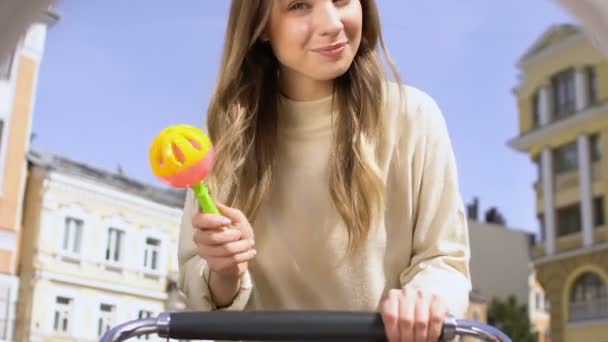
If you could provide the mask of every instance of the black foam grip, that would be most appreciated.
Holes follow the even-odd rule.
[[[169,338],[178,339],[242,340],[249,341],[340,341],[386,341],[384,326],[380,315],[376,313],[352,312],[292,311],[284,311],[280,312],[266,311],[247,312],[239,311],[216,311],[212,312],[178,312],[170,314],[169,333]]]

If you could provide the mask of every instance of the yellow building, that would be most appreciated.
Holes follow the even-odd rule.
[[[19,284],[17,267],[19,256],[18,243],[21,237],[21,216],[23,208],[22,204],[27,171],[26,154],[28,148],[36,89],[36,83],[44,49],[47,29],[58,20],[58,15],[48,12],[28,28],[7,58],[0,58],[0,340],[12,340],[14,331],[15,313]]]
[[[552,341],[598,341],[608,339],[608,229],[606,223],[608,212],[608,159],[605,154],[608,149],[608,59],[600,54],[581,30],[574,25],[556,25],[551,27],[532,45],[519,62],[520,82],[514,91],[518,101],[519,113],[519,135],[508,143],[513,149],[528,154],[538,169],[538,179],[534,185],[537,211],[540,225],[540,240],[535,248],[534,261],[540,283],[547,293],[550,307]]]
[[[18,341],[95,341],[110,327],[140,317],[155,316],[166,309],[172,299],[167,289],[173,281],[167,278],[177,272],[177,242],[185,192],[152,187],[125,177],[75,162],[62,157],[32,151],[29,156],[30,165],[26,192],[22,248],[20,296],[16,334]]]

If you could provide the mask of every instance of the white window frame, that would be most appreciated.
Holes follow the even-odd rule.
[[[154,318],[156,314],[153,310],[150,310],[146,308],[144,308],[138,310],[138,314],[137,319]],[[137,337],[138,340],[150,340],[151,337],[152,339],[153,334],[148,334],[150,335],[142,335]],[[142,313],[148,313],[149,315],[145,317],[142,316]]]
[[[157,273],[160,271],[160,267],[162,248],[162,240],[155,237],[146,236],[144,240],[144,259],[143,266],[145,271]],[[153,245],[149,244],[148,240],[158,241],[158,245]],[[156,259],[155,261],[153,257],[155,255]]]
[[[158,228],[145,228],[141,235],[142,237],[140,241],[140,252],[139,269],[143,274],[161,277],[167,274],[167,250],[168,246],[167,235],[163,231]],[[146,260],[147,240],[148,238],[157,239],[160,243],[158,250],[157,269],[155,270],[145,266]]]
[[[66,216],[64,219],[64,225],[62,235],[62,252],[68,254],[77,255],[81,254],[83,238],[82,237],[84,222],[82,219],[70,216]]]
[[[117,268],[120,271],[124,270],[125,266],[128,265],[127,255],[125,246],[126,246],[130,231],[128,223],[121,217],[113,217],[113,218],[105,221],[103,226],[105,231],[101,254],[101,259],[107,267]],[[107,259],[110,240],[110,233],[111,229],[115,229],[123,233],[119,253],[119,261],[115,261],[113,258]]]
[[[15,64],[16,58],[18,57],[17,54],[18,49],[14,49],[7,57],[5,60],[0,60],[0,80],[5,80],[3,81],[10,80],[12,77],[13,72],[14,74]]]
[[[106,241],[105,245],[106,247],[105,252],[104,259],[107,263],[115,265],[122,265],[124,262],[124,246],[126,231],[119,227],[115,227],[111,226],[107,228]]]
[[[94,323],[90,326],[90,330],[88,333],[88,337],[98,340],[100,336],[98,336],[99,321],[104,317],[101,311],[101,305],[111,305],[114,309],[111,315],[111,319],[109,323],[110,327],[114,327],[119,324],[127,320],[128,318],[124,316],[125,310],[128,309],[130,302],[122,297],[117,295],[113,295],[105,292],[103,293],[96,293],[94,299],[90,301],[93,314]]]
[[[58,225],[57,243],[56,248],[58,257],[65,261],[80,262],[83,260],[84,251],[88,247],[86,246],[88,231],[87,226],[90,221],[90,215],[78,204],[72,204],[64,206],[61,210],[61,213],[58,218],[57,227]],[[69,218],[79,220],[82,222],[79,245],[79,249],[78,253],[75,253],[71,250],[66,250],[63,248],[66,231],[66,223]],[[69,238],[73,239],[73,235]]]
[[[153,318],[155,315],[154,311],[150,310],[146,308],[144,309],[142,309],[138,310],[138,319],[151,318]],[[147,314],[144,318],[142,314],[142,313],[146,313]]]
[[[146,300],[134,300],[128,303],[129,308],[131,308],[129,313],[130,317],[125,318],[131,320],[139,319],[140,312],[144,311],[152,314],[151,318],[155,318],[159,313],[163,312],[165,308],[163,303],[159,302],[153,302]],[[151,340],[155,341],[157,340],[152,333],[147,339],[145,335],[138,337],[138,340]]]
[[[75,298],[71,296],[67,295],[58,294],[53,297],[53,306],[51,322],[51,329],[54,334],[60,336],[71,336],[73,331],[74,321],[74,316]],[[67,327],[66,331],[57,330],[55,325],[57,315],[61,308],[64,313],[68,317],[60,317],[59,324],[61,326],[63,320],[67,318]],[[64,298],[69,300],[69,304],[65,305],[57,302],[59,298]],[[59,307],[64,306],[66,307]],[[64,311],[67,310],[67,312]],[[61,315],[61,313],[58,314]]]
[[[58,296],[73,298],[73,303],[70,320],[70,333],[68,337],[77,339],[81,339],[87,336],[89,332],[86,327],[86,319],[84,314],[90,306],[87,295],[78,287],[64,286],[57,284],[49,284],[48,291],[44,294],[44,298],[38,298],[37,301],[41,301],[42,305],[46,304],[47,312],[46,317],[43,321],[41,327],[35,329],[41,334],[49,336],[59,336],[64,337],[66,336],[54,333],[53,326],[54,305]]]
[[[117,323],[118,317],[118,311],[119,309],[115,302],[111,302],[101,301],[97,307],[97,318],[95,326],[96,331],[96,335],[99,337],[106,333],[110,329],[114,327]],[[102,311],[102,306],[108,306],[112,309],[109,313]],[[100,325],[102,322],[106,329],[100,332]]]

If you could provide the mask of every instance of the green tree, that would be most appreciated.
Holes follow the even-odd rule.
[[[494,298],[491,302],[488,308],[488,323],[493,326],[501,330],[508,335],[513,341],[524,342],[537,342],[538,338],[537,333],[532,331],[532,325],[530,321],[527,305],[523,304],[518,304],[515,296],[511,296],[505,301]]]

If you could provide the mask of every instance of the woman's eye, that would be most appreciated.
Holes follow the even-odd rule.
[[[303,2],[298,2],[294,3],[289,6],[289,10],[291,11],[295,11],[302,10],[306,8],[306,4]]]

